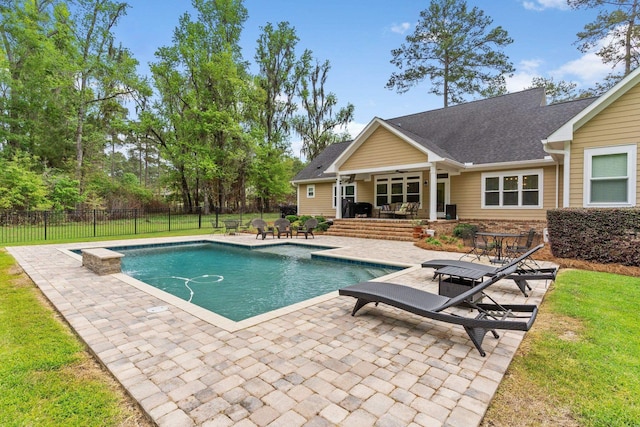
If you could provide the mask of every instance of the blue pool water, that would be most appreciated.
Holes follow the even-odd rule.
[[[212,243],[200,243],[187,245],[138,248],[116,248],[126,256],[122,260],[122,271],[134,278],[235,321],[239,321],[321,295],[349,285],[388,274],[400,268],[392,266],[358,264],[336,261],[321,257],[312,257],[311,252],[318,252],[320,248],[289,244],[250,249],[242,247]]]

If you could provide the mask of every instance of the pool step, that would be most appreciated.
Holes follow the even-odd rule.
[[[414,226],[411,220],[399,219],[374,219],[359,218],[355,219],[334,219],[333,224],[325,234],[334,236],[367,238],[378,239],[402,241],[414,241],[417,239],[413,237],[413,230]]]

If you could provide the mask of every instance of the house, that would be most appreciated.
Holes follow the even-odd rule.
[[[640,141],[640,69],[636,69],[601,97],[576,100],[546,105],[544,89],[537,88],[435,110],[389,119],[374,118],[354,140],[329,146],[294,178],[299,214],[318,215],[337,218],[343,217],[341,200],[371,203],[375,209],[391,203],[419,202],[418,217],[434,221],[448,217],[463,220],[546,220],[546,210],[562,207],[636,207],[639,201],[638,148]]]

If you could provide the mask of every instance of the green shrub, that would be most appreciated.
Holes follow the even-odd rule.
[[[298,216],[296,215],[286,215],[286,219],[291,223],[293,223],[299,220]]]
[[[322,231],[327,231],[330,226],[325,217],[321,216],[317,216],[315,217],[318,221],[318,225],[317,230]]]
[[[475,225],[463,223],[459,223],[461,224],[456,225],[453,230],[453,236],[460,237],[462,237],[465,233],[465,231],[469,230],[473,232],[477,232],[479,228]]]
[[[438,238],[434,237],[429,237],[425,239],[426,244],[427,243],[436,246],[442,246],[442,243]]]

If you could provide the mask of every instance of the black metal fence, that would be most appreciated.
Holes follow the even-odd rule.
[[[117,210],[86,210],[64,211],[0,211],[0,244],[47,241],[99,237],[142,234],[158,232],[199,229],[204,228],[210,229],[218,224],[218,218],[216,214],[206,215],[199,213],[183,213],[177,210],[167,209],[152,210],[136,209],[121,209]]]

